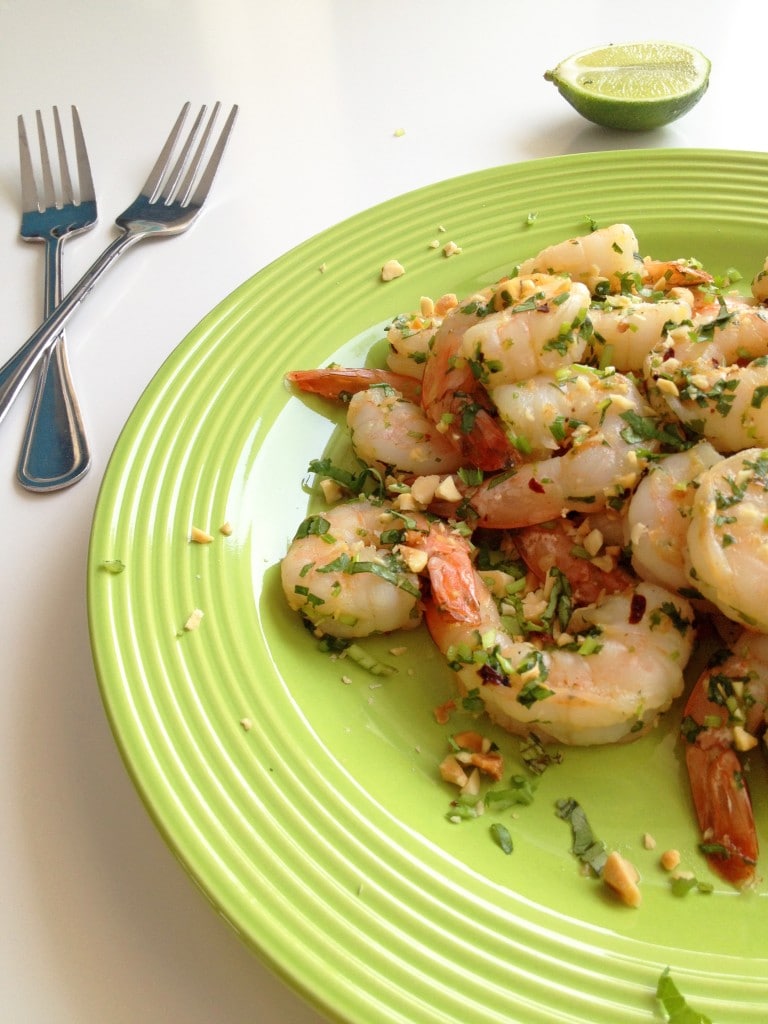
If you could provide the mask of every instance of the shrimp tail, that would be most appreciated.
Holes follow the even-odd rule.
[[[736,731],[730,723],[729,703],[733,708],[733,684],[739,685],[748,678],[744,672],[747,663],[732,654],[727,660],[719,661],[704,670],[691,691],[685,710],[681,731],[686,743],[685,753],[692,798],[701,833],[700,847],[712,869],[727,882],[740,888],[754,881],[758,850],[758,841],[751,801],[740,759],[734,746]]]
[[[396,390],[407,399],[418,402],[421,394],[421,385],[417,379],[383,369],[373,368],[344,368],[330,367],[317,369],[289,371],[285,376],[286,381],[304,392],[335,400],[345,400],[351,395],[375,386],[388,385]]]
[[[430,583],[432,602],[446,616],[455,622],[475,624],[480,620],[480,603],[477,578],[472,562],[469,544],[462,536],[436,523],[429,532],[408,531],[405,542],[426,552],[426,569]]]
[[[543,583],[552,568],[558,568],[564,573],[571,587],[574,601],[577,606],[596,603],[603,594],[620,593],[630,588],[634,582],[631,574],[609,558],[604,568],[585,554],[579,553],[580,541],[564,519],[560,519],[544,524],[536,524],[522,528],[514,533],[514,542],[529,570]]]
[[[464,565],[453,558],[446,558],[442,553],[435,553],[429,556],[428,571],[433,598],[441,609],[454,620],[470,623],[479,623],[479,601],[477,596],[473,574],[467,572]]]
[[[718,746],[707,748],[694,742],[686,747],[686,760],[693,800],[702,836],[701,848],[713,870],[726,881],[740,889],[754,880],[758,851],[758,844],[750,796],[742,777],[742,766],[733,748]]]
[[[462,452],[470,464],[486,472],[495,472],[509,467],[515,460],[516,454],[503,427],[487,410],[481,408],[475,411],[473,426],[470,432],[462,436],[460,446]]]
[[[459,353],[463,332],[476,320],[473,315],[454,310],[446,319],[437,333],[424,370],[421,403],[427,415],[461,453],[468,463],[487,472],[503,469],[516,460],[516,452],[502,425],[493,413],[491,400],[483,386],[475,377],[471,367]]]

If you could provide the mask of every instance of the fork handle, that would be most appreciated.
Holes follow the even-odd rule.
[[[0,369],[0,422],[4,418],[35,366],[54,342],[71,316],[106,271],[123,251],[146,236],[146,232],[125,231],[108,245],[72,289],[65,295],[60,303],[17,351]]]
[[[44,493],[70,486],[83,477],[90,467],[90,452],[81,412],[70,373],[64,330],[43,354],[17,469],[17,477],[22,486],[35,493]],[[45,291],[44,316],[49,316],[60,302],[62,289],[62,256],[63,238],[51,234],[45,241]]]

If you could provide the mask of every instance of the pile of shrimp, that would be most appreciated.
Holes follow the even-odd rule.
[[[768,720],[768,259],[745,297],[690,258],[664,261],[642,256],[632,228],[619,223],[549,247],[516,267],[508,277],[465,298],[422,299],[418,311],[397,316],[389,327],[386,369],[337,367],[293,371],[286,376],[292,387],[345,404],[350,443],[362,472],[319,470],[329,508],[303,521],[280,566],[285,597],[318,636],[349,639],[414,628],[423,623],[455,674],[459,693],[480,698],[490,718],[511,732],[557,743],[585,745],[632,741],[645,734],[685,691],[684,672],[703,624],[718,629],[722,647],[688,695],[681,732],[704,851],[715,871],[739,888],[754,882],[758,848],[752,810],[739,755],[757,745]]]

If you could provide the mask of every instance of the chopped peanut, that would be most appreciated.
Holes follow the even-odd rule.
[[[603,535],[599,529],[593,528],[584,538],[583,545],[587,552],[592,557],[597,556],[603,545]]]
[[[442,779],[446,782],[462,787],[467,784],[468,777],[463,767],[454,755],[449,755],[440,763],[440,772]]]
[[[411,493],[415,501],[424,506],[429,505],[435,495],[440,479],[438,475],[426,475],[417,477],[411,484]]]
[[[337,482],[329,478],[325,478],[320,481],[320,486],[323,492],[324,499],[328,504],[332,504],[340,500],[343,494],[341,487]]]
[[[480,776],[480,771],[475,767],[470,773],[465,784],[461,788],[462,795],[473,796],[477,796],[480,792],[481,781]]]
[[[400,511],[421,511],[420,507],[410,492],[405,492],[398,495],[393,502],[393,507]]]
[[[469,730],[463,732],[454,734],[453,740],[460,749],[476,752],[487,752],[490,748],[490,741],[479,733]]]
[[[435,496],[445,501],[458,503],[462,500],[462,496],[456,485],[454,478],[451,475],[443,479],[438,485],[435,491]]]
[[[492,752],[484,753],[472,753],[471,758],[471,763],[478,768],[485,774],[491,777],[496,781],[500,781],[503,776],[504,768],[504,761],[502,755],[497,752]]]
[[[405,273],[405,269],[399,261],[395,259],[390,259],[381,267],[381,281],[388,282],[400,277]]]
[[[456,705],[454,700],[451,699],[438,706],[434,709],[434,715],[435,719],[438,724],[446,724],[450,719],[451,714],[455,709]]]
[[[197,543],[206,544],[211,543],[214,538],[207,532],[197,527],[193,526],[190,533],[190,541]]]
[[[403,561],[410,572],[419,573],[423,571],[426,566],[428,559],[427,552],[419,548],[411,547],[407,545],[399,545],[397,550]]]
[[[746,752],[754,748],[758,742],[757,738],[741,726],[737,725],[733,727],[733,737],[734,747],[737,751]]]
[[[632,864],[616,851],[612,851],[608,856],[604,867],[602,876],[604,881],[619,897],[627,905],[634,908],[640,907],[642,896],[638,886],[639,874]]]
[[[675,849],[670,849],[663,852],[660,858],[661,866],[668,871],[673,871],[679,866],[681,859],[680,853]]]
[[[458,296],[454,293],[446,293],[439,298],[435,306],[435,311],[439,316],[443,316],[459,304]]]
[[[187,631],[191,631],[198,628],[204,615],[203,611],[199,609],[195,609],[189,616],[184,625],[184,629]]]

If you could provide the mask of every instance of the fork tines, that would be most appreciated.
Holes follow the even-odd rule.
[[[160,202],[166,205],[176,204],[182,207],[201,205],[210,189],[237,115],[238,105],[233,105],[217,141],[195,187],[195,182],[203,164],[205,154],[221,104],[216,102],[195,148],[195,143],[205,120],[207,106],[202,106],[175,161],[171,166],[172,157],[191,104],[186,101],[141,192],[152,202]]]
[[[76,200],[66,154],[66,150],[59,111],[56,106],[52,107],[61,185],[61,194],[57,198],[49,150],[41,110],[36,110],[36,118],[42,173],[42,196],[37,187],[23,115],[18,116],[19,151],[20,155],[22,202],[23,210],[43,212],[47,208],[60,208],[68,204],[77,205],[95,200],[95,190],[81,123],[77,108],[73,105],[71,109],[76,158],[79,196]]]

